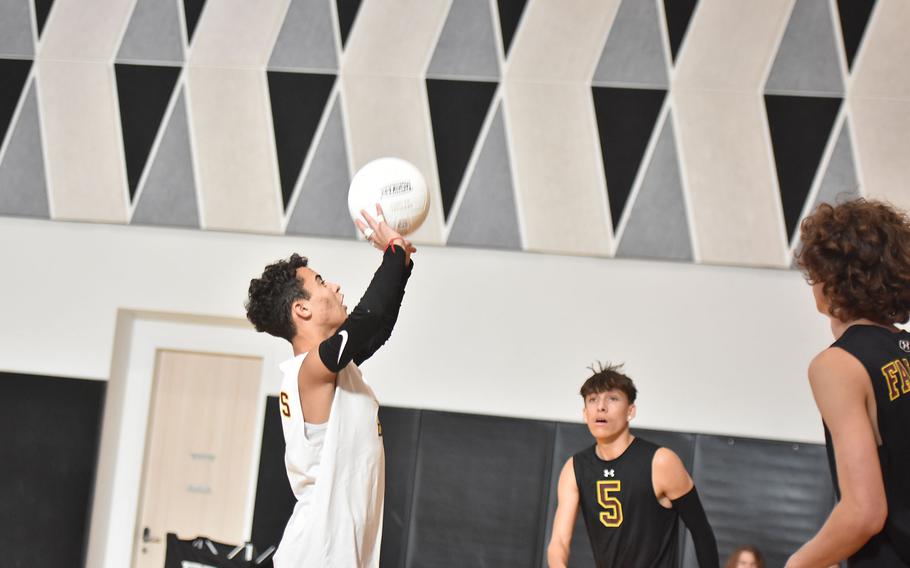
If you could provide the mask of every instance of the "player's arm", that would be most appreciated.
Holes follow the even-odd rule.
[[[403,238],[386,223],[375,219],[364,210],[361,210],[362,219],[355,220],[355,224],[373,246],[387,253],[389,248],[402,250],[404,257],[404,273],[399,279],[396,289],[396,299],[387,305],[379,306],[381,313],[379,326],[372,336],[363,343],[362,347],[353,354],[354,362],[359,365],[375,353],[389,338],[396,323],[404,294],[404,290],[413,268],[413,261],[409,258],[416,249],[410,242]],[[369,298],[365,295],[361,303],[363,307],[370,308]],[[384,218],[384,213],[381,207],[377,202],[376,211],[380,218]],[[355,310],[351,317],[358,317],[362,314]],[[390,278],[390,285],[395,285]]]
[[[374,275],[360,302],[333,335],[320,343],[317,350],[318,357],[306,357],[301,368],[301,379],[311,383],[334,382],[336,374],[357,356],[366,352],[375,345],[375,338],[381,335],[392,314],[397,314],[398,306],[401,299],[408,269],[405,265],[405,250],[398,246],[390,246],[384,251],[382,263]]]
[[[373,353],[387,338],[376,345],[376,338],[381,337],[390,321],[394,325],[403,295],[403,288],[408,279],[412,265],[410,255],[417,250],[383,221],[378,221],[362,210],[363,221],[359,219],[354,222],[363,233],[370,231],[369,243],[383,251],[383,259],[359,303],[332,336],[321,342],[317,349],[319,357],[306,356],[301,366],[300,386],[305,388],[305,382],[317,386],[333,382],[338,372],[360,354],[361,361]],[[377,204],[377,214],[382,215],[382,208]]]
[[[382,307],[379,325],[375,334],[365,342],[363,348],[353,355],[354,361],[358,366],[370,357],[388,340],[397,321],[406,286],[413,268],[413,261],[405,260],[405,268],[396,289],[394,300],[387,306]],[[359,304],[350,317],[359,317]],[[393,245],[395,249],[401,250],[397,245]]]
[[[569,458],[561,471],[558,482],[558,499],[557,508],[554,519],[552,535],[547,551],[548,564],[550,568],[565,568],[568,564],[570,546],[579,505],[579,492],[574,473],[573,458]]]
[[[715,536],[706,515],[693,482],[680,458],[669,448],[660,448],[655,454],[652,464],[652,474],[656,497],[665,503],[669,501],[672,506],[679,514],[691,534],[695,548],[696,556],[700,568],[719,568],[719,558]]]
[[[887,505],[874,432],[866,408],[868,375],[862,364],[854,357],[841,349],[831,348],[818,355],[809,366],[809,380],[817,406],[830,432],[836,458],[836,468],[841,498],[818,533],[789,559],[787,567],[792,568],[828,566],[848,557],[864,545],[869,539],[882,530],[887,514]]]

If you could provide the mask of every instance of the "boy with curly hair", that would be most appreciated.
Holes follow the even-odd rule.
[[[362,210],[363,221],[355,221],[369,243],[384,252],[382,262],[358,305],[349,315],[339,285],[328,281],[308,267],[307,259],[296,254],[266,267],[261,277],[250,281],[246,315],[258,330],[290,341],[295,356],[281,365],[283,374],[279,403],[286,448],[285,461],[291,487],[297,501],[274,558],[275,568],[378,567],[379,561],[384,495],[384,452],[376,398],[357,367],[383,345],[392,332],[413,265],[409,255],[417,250],[383,221],[378,221]]]
[[[833,206],[824,203],[801,223],[802,248],[796,258],[812,288],[818,311],[829,318],[835,342],[815,357],[809,367],[809,381],[824,424],[830,466],[839,501],[820,531],[788,560],[788,568],[828,566],[847,558],[849,567],[910,567],[910,334],[896,327],[910,319],[910,222],[905,214],[884,203],[859,199]]]

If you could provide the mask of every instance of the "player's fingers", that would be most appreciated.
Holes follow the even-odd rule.
[[[378,230],[378,223],[365,209],[361,209],[360,214],[366,221],[370,228],[374,230],[374,231]]]
[[[361,221],[358,228],[360,228],[364,238],[368,241],[374,246],[378,246],[377,239],[374,238],[376,231],[373,229],[367,226]]]

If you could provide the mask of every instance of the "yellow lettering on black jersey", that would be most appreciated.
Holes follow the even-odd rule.
[[[623,521],[622,505],[616,496],[611,496],[610,493],[621,491],[621,481],[617,480],[601,480],[597,482],[597,501],[604,510],[599,514],[599,518],[602,524],[609,528],[615,528],[620,526]]]
[[[906,359],[896,359],[884,365],[881,369],[888,387],[889,400],[893,401],[902,395],[910,393],[910,362]]]

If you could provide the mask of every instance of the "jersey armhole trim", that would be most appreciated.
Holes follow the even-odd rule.
[[[310,440],[306,430],[308,426],[312,429],[320,429],[327,430],[329,422],[331,419],[332,407],[336,394],[334,391],[337,387],[337,372],[336,375],[336,380],[334,381],[332,399],[329,410],[329,415],[325,422],[321,423],[311,423],[307,422],[303,412],[302,403],[302,398],[300,394],[300,381],[303,365],[306,359],[312,352],[307,352],[302,354],[303,358],[300,365],[295,382],[295,392],[297,400],[297,408],[299,409],[300,425],[303,441],[310,447],[315,447],[317,444]],[[291,420],[295,420],[292,416]]]

